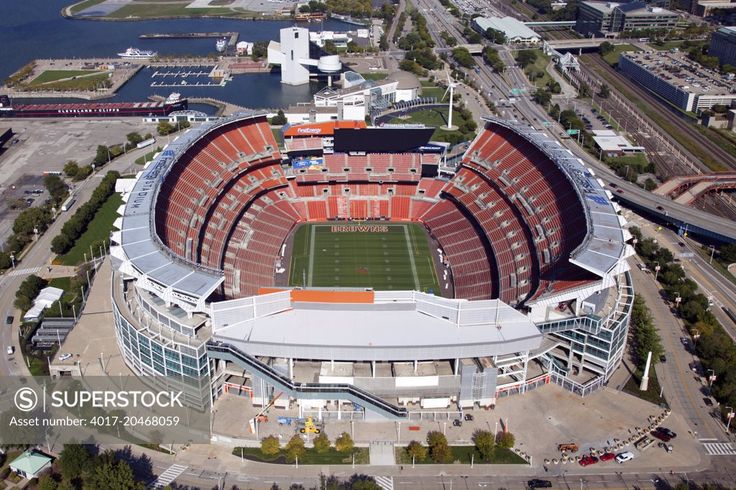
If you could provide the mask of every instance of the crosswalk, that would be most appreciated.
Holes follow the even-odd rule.
[[[14,269],[6,273],[6,277],[14,277],[28,275],[33,274],[41,270],[40,266],[35,267],[20,269]]]
[[[393,481],[393,477],[374,476],[374,480],[375,479],[377,484],[384,490],[393,490],[394,486]]]
[[[157,477],[157,479],[149,485],[149,488],[154,490],[158,489],[162,489],[168,485],[172,482],[188,468],[187,466],[177,464],[173,464]]]
[[[718,443],[702,443],[707,453],[712,456],[731,456],[736,455],[736,448],[734,448],[732,443],[716,442]]]

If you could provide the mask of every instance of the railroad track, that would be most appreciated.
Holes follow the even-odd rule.
[[[623,85],[637,96],[649,103],[652,110],[665,119],[686,137],[712,155],[725,167],[730,170],[736,169],[736,158],[700,132],[689,123],[683,120],[681,114],[667,108],[657,97],[641,87],[636,83],[614,69],[597,55],[586,54],[580,57],[586,61],[583,65],[594,65],[604,71],[612,78]],[[686,154],[693,154],[681,145],[680,145]],[[670,135],[670,139],[677,141],[675,135]],[[697,160],[702,161],[697,156],[693,155]],[[704,170],[711,171],[709,168]]]

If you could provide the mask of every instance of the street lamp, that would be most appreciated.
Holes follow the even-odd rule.
[[[713,369],[708,369],[707,372],[711,374],[708,377],[709,387],[711,387],[713,382],[715,382],[717,378],[717,377],[715,374]]]
[[[709,264],[712,264],[712,261],[714,256],[715,248],[713,245],[709,245],[710,253],[711,251],[710,257]]]
[[[655,270],[655,281],[657,280],[658,272],[659,272],[661,268],[659,264],[659,263],[656,264],[654,268]]]
[[[10,257],[12,265],[12,268],[15,269],[15,251],[13,251],[12,253],[11,251]]]
[[[698,329],[694,329],[692,335],[694,341],[695,341],[696,343],[700,336],[700,333]]]
[[[726,415],[727,421],[726,428],[726,432],[729,433],[730,424],[732,419],[733,419],[735,414],[733,408],[729,406],[724,407],[727,411]]]

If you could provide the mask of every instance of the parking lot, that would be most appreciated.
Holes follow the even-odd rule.
[[[13,221],[23,209],[43,203],[48,197],[43,184],[44,172],[61,172],[65,163],[70,160],[77,160],[80,165],[89,163],[95,155],[98,145],[112,145],[122,143],[130,132],[155,133],[155,125],[143,123],[138,117],[124,120],[110,120],[106,119],[88,120],[64,119],[27,120],[15,119],[6,121],[6,125],[12,127],[15,135],[0,155],[0,236],[8,237],[11,232]]]

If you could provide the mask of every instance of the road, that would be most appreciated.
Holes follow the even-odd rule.
[[[19,328],[20,320],[19,315],[13,306],[15,298],[15,292],[27,275],[34,272],[40,268],[48,266],[54,254],[50,250],[51,240],[60,232],[61,228],[74,213],[74,208],[69,212],[61,213],[57,219],[16,264],[16,268],[8,270],[0,279],[0,310],[4,324],[6,315],[15,316],[11,329],[5,324],[0,332],[0,338],[3,348],[2,357],[0,357],[0,375],[13,375],[28,374],[27,367],[22,364],[19,341]],[[90,199],[92,193],[108,170],[117,170],[122,174],[132,172],[142,167],[135,164],[133,160],[147,153],[150,149],[132,150],[125,155],[117,158],[84,181],[76,184],[74,191],[77,196],[77,207]],[[5,355],[5,348],[9,345],[13,345],[16,353],[12,356]]]

